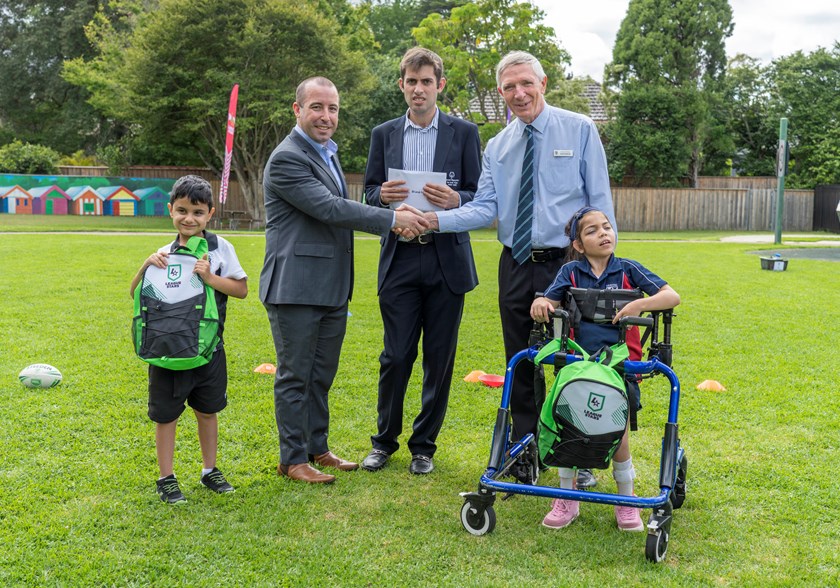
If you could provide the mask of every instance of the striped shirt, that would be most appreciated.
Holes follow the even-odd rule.
[[[433,171],[434,159],[438,130],[439,109],[436,109],[434,118],[430,125],[424,128],[417,125],[410,120],[407,112],[404,130],[403,157],[403,169],[413,171]]]

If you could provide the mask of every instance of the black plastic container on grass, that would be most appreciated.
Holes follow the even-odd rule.
[[[763,270],[780,271],[785,271],[787,268],[788,260],[781,257],[778,253],[771,257],[760,257],[761,267]]]

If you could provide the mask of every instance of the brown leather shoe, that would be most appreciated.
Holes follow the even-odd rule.
[[[340,458],[328,450],[327,452],[316,456],[309,455],[309,461],[323,467],[332,467],[344,471],[351,471],[355,470],[359,467],[358,463],[351,462]]]
[[[309,483],[322,483],[326,484],[334,482],[336,478],[332,475],[323,473],[307,463],[287,465],[282,464],[278,465],[278,474],[289,478],[295,480],[303,481]]]

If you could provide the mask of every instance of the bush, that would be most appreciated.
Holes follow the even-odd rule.
[[[24,174],[58,174],[58,163],[61,157],[59,153],[48,147],[40,145],[34,145],[16,140],[0,148],[0,172]]]
[[[70,155],[62,157],[59,163],[62,166],[97,166],[102,165],[95,155],[88,155],[83,150],[79,150]]]

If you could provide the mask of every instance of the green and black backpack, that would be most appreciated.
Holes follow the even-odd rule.
[[[541,410],[538,428],[538,446],[542,463],[548,466],[576,468],[607,468],[619,445],[627,425],[628,415],[628,399],[623,378],[613,367],[628,358],[627,345],[622,343],[600,349],[591,357],[573,340],[565,338],[569,350],[581,354],[584,359],[564,366],[559,372]],[[543,348],[534,360],[538,364],[543,358],[562,350],[560,339],[554,339]]]
[[[187,370],[208,364],[220,340],[218,307],[214,290],[193,273],[196,261],[204,256],[208,250],[207,240],[195,236],[190,238],[186,246],[181,246],[170,252],[166,269],[149,266],[134,293],[134,317],[132,325],[132,335],[135,351],[142,360],[152,365],[172,370]]]

